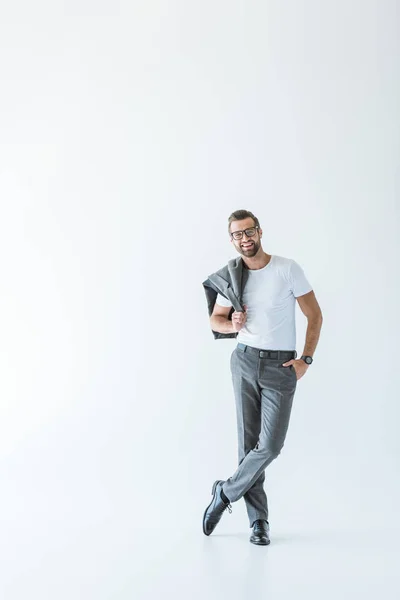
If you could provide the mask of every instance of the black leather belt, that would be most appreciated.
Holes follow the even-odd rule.
[[[261,349],[246,345],[247,344],[239,343],[237,345],[238,349],[243,352],[249,352],[257,355],[261,358],[267,358],[283,360],[289,360],[293,359],[297,357],[297,350],[277,350]]]

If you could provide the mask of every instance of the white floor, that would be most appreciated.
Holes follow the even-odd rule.
[[[282,528],[274,529],[269,547],[257,547],[248,542],[248,531],[225,533],[214,532],[209,538],[202,539],[193,531],[173,541],[165,541],[164,551],[152,566],[148,565],[138,576],[131,590],[136,589],[137,598],[154,599],[164,597],[188,597],[192,599],[214,598],[245,599],[249,598],[298,599],[375,599],[378,595],[383,598],[397,600],[400,596],[400,555],[398,547],[398,537],[390,531],[343,531],[325,530],[313,531],[306,528],[295,531]]]
[[[91,519],[85,511],[85,522],[70,521],[67,514],[44,514],[29,526],[22,518],[20,526],[2,527],[1,556],[1,598],[5,600],[129,600],[141,600],[171,598],[246,600],[252,598],[323,600],[351,599],[376,600],[378,595],[386,600],[400,598],[400,576],[399,530],[375,528],[343,530],[311,527],[304,522],[304,527],[295,529],[271,524],[271,544],[266,547],[253,546],[248,540],[250,531],[246,526],[237,527],[237,521],[227,514],[212,535],[205,537],[200,526],[184,530],[163,529],[156,518],[152,526],[151,519],[140,528],[127,525],[125,509],[108,520],[96,513],[95,506]],[[3,526],[6,519],[3,513]]]
[[[228,444],[222,445],[218,454],[211,439],[197,437],[197,443],[169,445],[155,436],[141,451],[134,452],[128,435],[108,439],[105,421],[100,428],[98,414],[87,423],[82,417],[76,425],[61,419],[59,426],[30,438],[16,450],[0,460],[0,600],[215,600],[243,600],[262,598],[277,600],[375,600],[378,596],[387,600],[400,600],[400,534],[398,470],[394,459],[381,460],[378,469],[373,454],[378,446],[364,446],[365,460],[356,462],[351,452],[345,461],[336,450],[337,469],[328,454],[311,453],[298,442],[296,452],[294,435],[286,452],[268,467],[267,483],[271,542],[266,548],[249,543],[250,530],[243,498],[232,504],[232,514],[226,512],[214,532],[208,538],[202,531],[202,514],[210,501],[213,480],[229,471],[220,457],[229,454]]]

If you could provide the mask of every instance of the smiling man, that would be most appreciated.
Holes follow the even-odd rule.
[[[222,273],[227,279],[234,272],[231,268],[219,271],[216,278],[207,281],[221,281],[227,286],[213,296],[215,304],[211,308],[210,323],[215,336],[237,337],[237,344],[231,355],[230,363],[236,406],[238,438],[238,468],[228,479],[215,481],[212,487],[212,498],[203,515],[203,532],[210,535],[226,509],[231,513],[231,503],[244,497],[251,530],[250,542],[259,545],[270,544],[267,497],[264,489],[265,469],[281,452],[287,432],[297,381],[305,375],[310,367],[318,341],[323,319],[315,294],[300,265],[293,259],[266,253],[261,246],[262,232],[258,218],[248,210],[239,210],[232,213],[228,220],[228,230],[232,244],[241,257],[242,263],[234,262],[245,271],[245,283],[239,300],[243,310],[233,308],[236,297],[231,296],[231,289],[238,286],[238,282],[228,282],[218,275]],[[308,321],[305,344],[301,358],[297,358],[296,343],[295,306],[296,300]]]

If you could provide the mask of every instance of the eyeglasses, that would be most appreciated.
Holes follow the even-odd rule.
[[[242,239],[243,235],[243,231],[245,233],[247,237],[252,237],[256,234],[256,230],[259,229],[259,226],[255,226],[242,230],[236,231],[230,234],[232,239],[233,238],[237,240]]]

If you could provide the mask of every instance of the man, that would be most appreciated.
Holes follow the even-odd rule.
[[[322,324],[322,313],[312,288],[299,264],[292,259],[266,253],[261,246],[262,232],[258,218],[248,210],[239,210],[232,213],[227,221],[231,242],[241,257],[234,259],[204,282],[209,306],[210,323],[215,337],[237,337],[237,344],[231,355],[230,364],[236,405],[239,467],[228,479],[215,481],[212,487],[212,499],[203,515],[203,532],[210,535],[226,509],[231,512],[231,504],[244,496],[251,530],[250,542],[259,545],[270,544],[267,497],[264,490],[265,469],[281,452],[287,432],[297,381],[303,377],[310,367],[318,341]],[[308,320],[305,344],[301,358],[296,358],[295,300]]]

